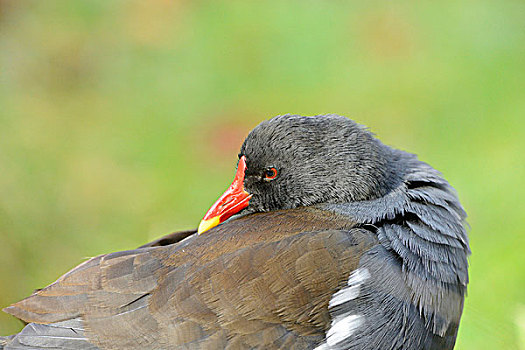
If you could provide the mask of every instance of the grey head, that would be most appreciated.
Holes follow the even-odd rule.
[[[307,117],[295,115],[284,115],[275,117],[260,124],[250,132],[240,150],[239,157],[246,156],[245,189],[253,196],[244,212],[265,211],[286,209],[323,203],[343,203],[368,200],[381,197],[391,190],[402,178],[397,169],[392,168],[393,150],[380,142],[364,127],[342,116],[330,115]]]

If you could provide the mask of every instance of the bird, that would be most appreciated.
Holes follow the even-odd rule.
[[[468,258],[470,254],[465,211],[455,190],[439,172],[413,154],[385,145],[367,128],[345,117],[333,114],[306,116],[286,114],[263,121],[248,134],[240,149],[234,181],[206,213],[196,229],[171,234],[132,250],[110,253],[91,258],[60,277],[57,281],[3,310],[26,323],[20,333],[0,338],[0,349],[303,349],[327,350],[356,349],[452,349],[455,344],[468,282]]]

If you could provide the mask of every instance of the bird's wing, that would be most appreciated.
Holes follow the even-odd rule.
[[[4,310],[30,324],[10,342],[40,348],[99,348],[103,349],[194,348],[310,348],[322,342],[331,322],[328,305],[334,293],[346,285],[349,274],[357,268],[362,255],[378,243],[375,233],[356,227],[346,219],[321,211],[299,209],[246,216],[222,225],[202,235],[195,235],[177,244],[109,254],[93,258],[80,265],[49,286]]]

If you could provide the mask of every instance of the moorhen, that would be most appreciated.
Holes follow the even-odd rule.
[[[3,310],[28,323],[19,334],[0,338],[0,349],[400,349],[453,349],[467,286],[469,245],[464,225],[466,215],[454,190],[439,172],[413,155],[384,145],[365,128],[344,117],[331,115],[309,117],[286,115],[264,121],[249,133],[241,148],[234,182],[205,215],[197,231],[175,233],[137,249],[97,256],[79,265],[52,284]]]

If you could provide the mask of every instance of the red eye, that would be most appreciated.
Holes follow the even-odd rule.
[[[278,172],[276,168],[271,167],[271,168],[266,169],[264,173],[264,179],[268,181],[272,180],[276,178],[278,174]]]

